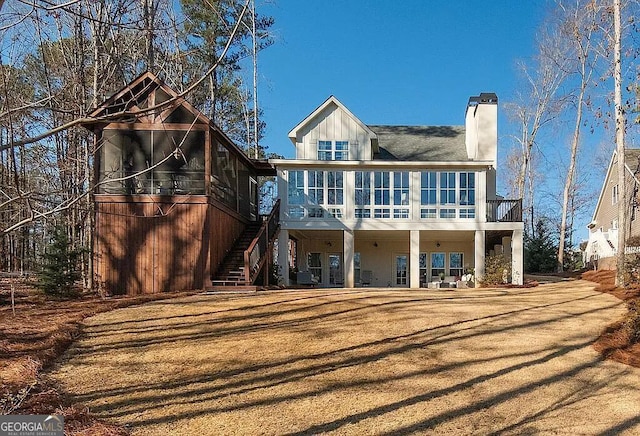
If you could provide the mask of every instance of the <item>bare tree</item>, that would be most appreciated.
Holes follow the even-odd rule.
[[[620,0],[614,0],[613,4],[614,32],[614,45],[613,49],[614,59],[614,98],[615,120],[615,132],[617,160],[618,182],[620,197],[618,204],[618,232],[617,255],[617,264],[616,285],[623,285],[625,274],[625,260],[627,208],[626,178],[625,163],[625,145],[624,141],[625,125],[625,120],[622,102],[622,59],[621,54],[622,46],[621,17],[621,5]]]

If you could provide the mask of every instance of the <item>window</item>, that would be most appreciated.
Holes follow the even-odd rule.
[[[308,197],[309,203],[318,205],[324,203],[324,173],[321,171],[308,171]]]
[[[318,160],[348,160],[349,156],[349,141],[338,141],[318,140]]]
[[[390,206],[390,172],[374,172],[374,205],[377,206],[374,210],[374,218],[390,218],[390,207],[380,207],[382,206]]]
[[[409,219],[409,172],[393,172],[393,202],[394,206],[393,213],[394,218]],[[399,206],[408,206],[406,207],[397,207]]]
[[[444,172],[424,171],[421,174],[421,203],[420,216],[424,219],[450,219],[454,218],[471,219],[476,218],[475,197],[475,172],[454,172],[448,171]]]
[[[407,219],[411,216],[409,205],[410,201],[409,172],[367,171],[355,171],[355,191],[354,195],[355,211],[355,218],[386,218]]]
[[[288,203],[291,205],[299,205],[304,203],[304,171],[290,171],[288,179]]]
[[[330,141],[318,141],[318,160],[333,160],[332,157],[332,142]]]
[[[617,204],[617,203],[619,199],[619,192],[618,185],[614,185],[612,188],[612,203],[613,205]]]
[[[355,283],[361,284],[361,257],[359,252],[354,252],[354,279]]]
[[[356,171],[355,174],[355,195],[354,199],[355,203],[355,218],[371,218],[371,209],[368,207],[371,203],[371,172]]]
[[[327,172],[328,186],[328,204],[333,205],[343,205],[343,172],[337,172],[331,171]]]
[[[440,172],[440,205],[451,205],[456,204],[456,177],[454,172]]]
[[[431,274],[432,280],[439,278],[440,272],[444,274],[445,270],[445,253],[431,253]]]
[[[437,172],[421,172],[421,205],[436,205],[437,183]]]
[[[327,213],[340,219],[343,215],[344,193],[344,176],[342,171],[322,171],[310,170],[308,171],[289,171],[288,199],[289,205],[289,218],[301,218],[305,217],[314,218],[321,218],[327,216]]]
[[[449,255],[449,275],[455,277],[461,277],[463,274],[463,253],[455,252],[450,252]]]
[[[470,206],[475,205],[475,173],[463,172],[459,174],[460,188],[460,198],[459,205],[468,205]]]

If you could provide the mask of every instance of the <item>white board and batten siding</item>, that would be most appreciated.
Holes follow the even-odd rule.
[[[337,105],[330,103],[299,131],[296,140],[296,159],[317,160],[317,149],[318,141],[324,140],[337,141],[349,141],[349,160],[372,160],[371,139],[365,127],[356,119]]]

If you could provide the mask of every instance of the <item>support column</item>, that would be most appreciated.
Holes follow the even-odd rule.
[[[288,230],[281,229],[279,233],[278,242],[278,261],[279,273],[282,278],[283,283],[286,287],[290,285],[289,274],[289,257],[288,253],[289,247],[289,234]]]
[[[344,273],[344,287],[349,288],[355,287],[354,260],[354,234],[350,231],[347,230],[343,231],[344,263],[343,267]]]
[[[513,231],[513,235],[511,243],[512,251],[512,284],[523,285],[523,229],[518,229]]]
[[[476,230],[475,233],[474,256],[475,272],[475,279],[476,283],[481,282],[484,276],[485,272],[485,230]]]
[[[420,242],[420,230],[410,230],[410,260],[409,264],[410,280],[410,288],[415,289],[420,287],[420,269],[419,264]]]

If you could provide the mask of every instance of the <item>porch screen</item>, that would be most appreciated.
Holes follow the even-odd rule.
[[[170,195],[189,194],[204,194],[204,131],[157,131],[135,130],[113,130],[105,129],[98,144],[99,150],[99,183],[96,192],[111,194],[166,194]]]

